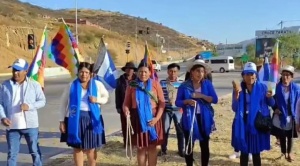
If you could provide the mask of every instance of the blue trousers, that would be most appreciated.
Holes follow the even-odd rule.
[[[176,131],[177,139],[178,152],[184,152],[184,134],[181,128],[181,121],[182,113],[178,111],[165,111],[163,118],[164,122],[165,137],[164,144],[161,146],[161,150],[164,152],[168,151],[167,150],[168,139],[170,128],[170,127],[172,120],[173,120],[175,127]]]
[[[39,130],[38,128],[29,128],[27,129],[15,129],[7,130],[6,133],[6,137],[8,145],[8,147],[7,166],[17,166],[17,159],[20,147],[20,141],[22,137],[23,136],[24,136],[28,146],[29,152],[31,154],[33,162],[33,166],[42,166],[42,163],[41,154],[38,142]]]

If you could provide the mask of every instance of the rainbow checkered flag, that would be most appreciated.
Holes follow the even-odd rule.
[[[65,68],[69,71],[73,79],[74,78],[78,75],[77,74],[79,64],[79,60],[78,58],[80,55],[77,43],[69,27],[64,22],[60,27],[59,31],[57,33],[53,39],[51,45],[51,54],[49,54],[49,59],[50,59],[56,63],[56,64]]]
[[[46,54],[48,54],[48,50],[47,41],[48,37],[47,26],[45,26],[41,39],[39,44],[34,58],[32,61],[28,70],[27,76],[32,79],[40,83],[41,86],[44,91],[44,71],[46,63]]]

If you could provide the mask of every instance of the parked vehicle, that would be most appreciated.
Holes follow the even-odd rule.
[[[161,71],[161,66],[156,60],[152,60],[152,67],[155,68],[153,69],[157,71]],[[142,59],[140,63],[143,62],[143,59]]]
[[[156,60],[152,60],[152,64],[153,68],[157,71],[161,71],[161,66]]]
[[[211,68],[213,72],[220,72],[222,73],[231,71],[235,70],[235,66],[233,57],[231,56],[221,56],[217,57],[213,57],[210,59],[209,60],[205,60],[205,63],[208,63]]]

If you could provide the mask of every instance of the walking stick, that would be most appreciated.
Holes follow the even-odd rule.
[[[185,153],[186,155],[190,155],[193,151],[193,137],[192,139],[193,132],[193,128],[195,120],[196,110],[196,106],[197,106],[195,102],[193,115],[192,120],[192,122],[189,135],[188,141],[187,145],[185,149]],[[190,152],[188,152],[188,147],[190,143]]]

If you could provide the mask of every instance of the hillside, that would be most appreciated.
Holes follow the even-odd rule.
[[[211,48],[213,45],[205,40],[199,40],[189,36],[184,35],[159,23],[150,22],[145,18],[134,17],[126,15],[120,13],[97,10],[79,9],[78,14],[79,24],[78,28],[79,44],[79,48],[84,60],[94,60],[96,56],[100,37],[104,36],[106,42],[116,64],[123,65],[126,61],[125,46],[127,41],[131,41],[131,51],[129,55],[129,60],[137,60],[141,59],[144,53],[144,47],[145,41],[147,41],[151,52],[155,59],[159,61],[165,61],[169,55],[176,59],[181,59],[182,56],[185,57],[193,55],[202,50]],[[17,58],[22,57],[31,62],[35,52],[27,49],[27,35],[31,33],[35,35],[37,44],[39,42],[43,28],[47,24],[49,31],[49,43],[57,31],[61,23],[59,18],[64,18],[70,27],[72,32],[75,34],[75,10],[51,10],[32,5],[28,3],[23,3],[17,0],[0,0],[0,73],[8,72],[7,67]],[[135,46],[135,37],[136,27],[138,32],[143,31],[142,34],[138,33],[137,41]],[[55,66],[50,60],[47,64],[48,67]],[[156,38],[156,33],[163,37],[165,42],[160,38]],[[162,45],[167,52],[163,53],[161,50]],[[146,34],[147,26],[150,33]]]

